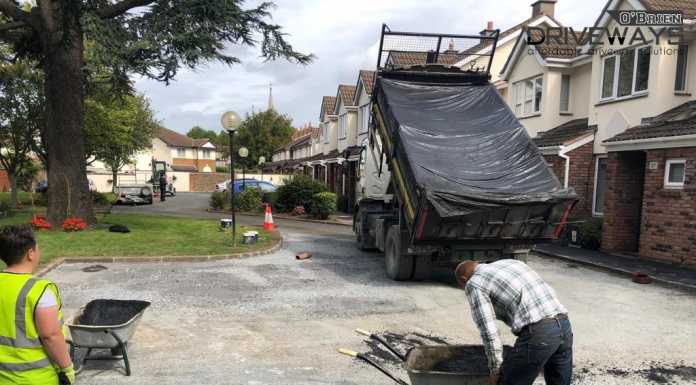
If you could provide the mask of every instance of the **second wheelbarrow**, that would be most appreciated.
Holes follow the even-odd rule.
[[[123,360],[127,377],[131,375],[130,365],[128,355],[128,342],[133,335],[138,324],[145,310],[150,306],[150,302],[144,301],[128,300],[96,299],[81,308],[81,312],[68,324],[71,336],[70,346],[71,350],[71,357],[75,360],[75,348],[87,348],[87,354],[77,363],[77,367],[81,367],[88,360]],[[111,356],[95,356],[91,354],[94,349],[110,349]]]

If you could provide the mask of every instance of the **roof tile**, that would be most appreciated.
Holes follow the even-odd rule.
[[[647,119],[645,124],[632,127],[617,135],[604,142],[618,142],[630,140],[645,139],[690,135],[696,135],[696,101],[689,101],[653,118]]]
[[[339,95],[344,106],[354,106],[354,99],[356,90],[356,86],[346,85],[338,85],[338,97]]]
[[[574,141],[576,139],[591,133],[595,130],[588,126],[588,119],[585,118],[571,120],[550,130],[539,133],[533,140],[537,147],[548,147],[564,145]]]

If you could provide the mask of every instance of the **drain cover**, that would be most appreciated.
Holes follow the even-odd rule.
[[[93,272],[97,272],[108,269],[106,267],[102,265],[90,265],[92,266],[88,266],[82,269],[83,272],[87,272],[89,273]]]

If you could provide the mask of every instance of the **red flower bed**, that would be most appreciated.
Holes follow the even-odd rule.
[[[47,222],[45,217],[41,215],[36,215],[32,217],[31,226],[36,230],[48,230],[52,228],[51,224]]]
[[[81,231],[87,229],[87,223],[83,219],[76,217],[69,217],[63,222],[62,227],[64,231],[68,232]]]

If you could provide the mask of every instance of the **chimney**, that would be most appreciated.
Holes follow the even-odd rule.
[[[483,37],[490,36],[494,30],[494,22],[492,21],[488,21],[487,24],[486,29],[485,29],[480,32],[479,33],[480,36],[485,36]]]
[[[539,17],[537,16],[545,15],[550,17],[554,17],[555,6],[556,0],[538,0],[532,4],[532,18]]]

